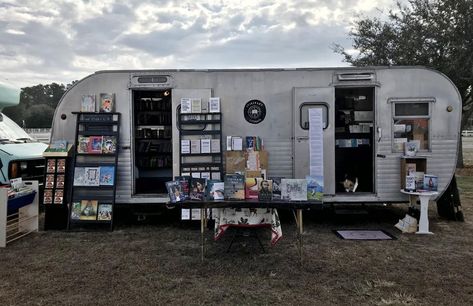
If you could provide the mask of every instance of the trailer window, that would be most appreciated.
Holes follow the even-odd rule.
[[[300,127],[305,130],[309,130],[309,121],[308,110],[312,108],[321,108],[322,110],[323,129],[326,129],[328,125],[328,108],[327,104],[320,102],[305,102],[301,104],[300,109]]]
[[[405,101],[401,102],[393,102],[393,125],[392,129],[393,133],[393,152],[403,152],[405,142],[410,141],[419,141],[419,150],[424,151],[428,151],[430,148],[429,136],[430,124],[430,102],[414,102]]]

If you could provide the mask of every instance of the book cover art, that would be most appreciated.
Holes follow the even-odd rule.
[[[191,103],[191,99],[189,98],[181,98],[181,106],[180,113],[191,113],[192,111]]]
[[[100,167],[85,167],[85,185],[88,186],[99,186],[100,184]]]
[[[221,151],[220,143],[220,139],[211,139],[211,153],[220,153]]]
[[[89,139],[89,144],[88,153],[102,153],[102,143],[103,137],[101,136],[90,136]]]
[[[416,190],[422,190],[424,187],[424,172],[418,171],[416,171],[414,175],[415,176],[416,186]]]
[[[307,201],[307,179],[281,179],[281,196],[283,200],[298,201]]]
[[[65,176],[64,174],[60,174],[62,175],[57,175],[56,180],[56,188],[64,188]]]
[[[178,181],[167,181],[169,182],[165,182],[165,184],[170,200],[171,203],[174,203],[182,201],[182,194],[181,187]]]
[[[74,176],[73,185],[76,186],[87,186],[86,181],[85,167],[75,167],[74,170]]]
[[[415,176],[416,168],[416,164],[414,163],[406,163],[406,171],[405,176]]]
[[[423,190],[428,191],[438,191],[438,177],[434,175],[425,174],[424,176],[423,183]]]
[[[201,141],[198,139],[194,139],[190,141],[190,148],[191,154],[200,154],[201,152]]]
[[[261,178],[257,178],[258,194],[258,200],[261,201],[271,201],[272,199],[272,180],[269,180]]]
[[[47,169],[46,173],[55,173],[56,169],[56,160],[54,159],[48,159],[47,162],[47,166],[46,164]]]
[[[212,97],[210,98],[209,99],[209,113],[219,113],[220,111],[220,98],[218,97]]]
[[[114,102],[115,104],[114,98],[114,94],[112,93],[101,93],[100,96],[100,112],[113,112],[114,110]]]
[[[52,204],[53,202],[53,191],[51,190],[45,189],[47,190],[44,190],[43,200],[43,204]]]
[[[208,180],[207,183],[206,194],[206,198],[209,200],[224,200],[224,183],[218,180]]]
[[[47,150],[49,152],[67,152],[67,144],[68,144],[67,140],[54,140],[49,146]]]
[[[78,138],[77,153],[88,153],[89,151],[89,136],[85,136],[79,135]]]
[[[57,162],[57,173],[65,173],[66,164],[66,160],[64,159],[58,159]]]
[[[98,201],[96,200],[83,200],[79,203],[81,204],[80,211],[80,220],[97,220],[97,211]]]
[[[201,99],[199,98],[192,98],[191,101],[191,112],[194,113],[201,113],[202,111],[202,106]]]
[[[74,220],[79,220],[81,215],[81,203],[79,202],[74,202],[72,203],[71,212],[71,219]]]
[[[81,99],[81,112],[95,112],[96,106],[96,102],[95,95],[83,95]]]
[[[102,153],[105,154],[112,154],[116,152],[117,144],[116,136],[103,136],[102,139]]]
[[[271,177],[270,179],[272,180],[273,184],[272,195],[272,199],[275,200],[281,200],[281,186],[280,188],[281,182],[282,177]]]
[[[324,187],[323,176],[306,176],[307,186],[307,200],[313,200],[322,201],[323,199],[324,191]]]
[[[182,140],[181,141],[181,154],[189,154],[191,153],[190,148],[191,148],[190,141],[189,139],[184,139]]]
[[[211,139],[201,139],[201,153],[211,153]]]
[[[181,192],[181,200],[186,200],[190,198],[190,181],[191,177],[189,176],[176,176],[175,178],[175,182],[176,181],[179,183]]]
[[[57,189],[56,191],[55,189],[54,200],[54,204],[61,204],[63,203],[64,191],[61,189]]]
[[[246,177],[245,180],[245,199],[258,199],[258,185],[257,178],[255,177]]]
[[[100,176],[99,184],[105,186],[112,186],[114,185],[114,181],[115,167],[113,166],[100,166],[100,172],[99,170]]]
[[[46,175],[45,188],[54,188],[55,180],[54,174],[48,174]]]
[[[98,207],[98,211],[97,220],[104,221],[108,221],[112,220],[112,204],[99,204]]]
[[[226,174],[224,178],[224,193],[225,199],[229,199],[244,200],[245,198],[245,178],[243,175],[237,174]]]
[[[408,191],[416,191],[416,179],[415,175],[407,175],[405,178],[405,190]]]
[[[193,200],[203,200],[205,195],[205,179],[192,177],[190,183],[191,181],[190,192],[190,199]]]

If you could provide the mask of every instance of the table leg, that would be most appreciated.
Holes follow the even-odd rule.
[[[201,218],[201,259],[202,263],[204,261],[205,245],[204,231],[205,225],[205,208],[201,208],[201,214],[200,212]]]
[[[420,202],[420,206],[421,204],[420,211],[419,230],[415,233],[417,234],[433,234],[433,233],[429,231],[428,209],[428,208],[430,196],[421,195],[419,196]]]
[[[297,217],[298,233],[299,251],[300,261],[301,266],[302,264],[302,254],[303,242],[302,238],[303,228],[303,222],[302,209],[297,209]]]

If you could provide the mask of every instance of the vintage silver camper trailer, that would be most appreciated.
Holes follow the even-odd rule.
[[[163,183],[179,173],[179,132],[177,128],[177,113],[181,98],[200,98],[204,103],[211,97],[219,97],[221,102],[223,139],[229,135],[256,135],[264,139],[264,147],[269,153],[268,177],[304,178],[309,172],[308,125],[308,108],[322,108],[323,116],[324,203],[359,203],[404,202],[409,198],[400,192],[403,143],[409,140],[418,140],[420,145],[419,158],[426,159],[421,171],[438,176],[438,187],[440,194],[446,189],[454,174],[457,157],[461,111],[461,98],[454,84],[444,74],[422,67],[383,67],[361,68],[346,67],[315,69],[260,69],[99,71],[74,84],[63,96],[55,112],[51,140],[63,139],[74,143],[76,116],[72,113],[80,110],[82,95],[94,95],[98,98],[101,93],[115,93],[116,111],[122,114],[119,147],[119,162],[117,174],[117,203],[162,203],[168,201]],[[145,147],[159,143],[162,139],[145,138],[146,146],[140,137],[146,137],[147,129],[169,136],[167,151],[146,153]],[[359,184],[356,192],[347,193],[341,183],[346,176],[357,177]],[[157,101],[148,108],[144,107],[145,101]]]

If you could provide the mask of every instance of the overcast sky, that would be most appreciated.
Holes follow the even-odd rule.
[[[334,66],[346,66],[341,55],[333,53],[331,47],[335,42],[349,48],[351,44],[347,34],[350,28],[350,23],[357,14],[370,15],[379,15],[379,10],[386,11],[393,6],[395,0],[285,0],[267,1],[247,0],[235,1],[213,0],[176,1],[170,0],[100,0],[63,0],[0,0],[0,81],[20,87],[56,82],[66,84],[84,77],[98,70],[112,69],[221,68],[323,67]]]

